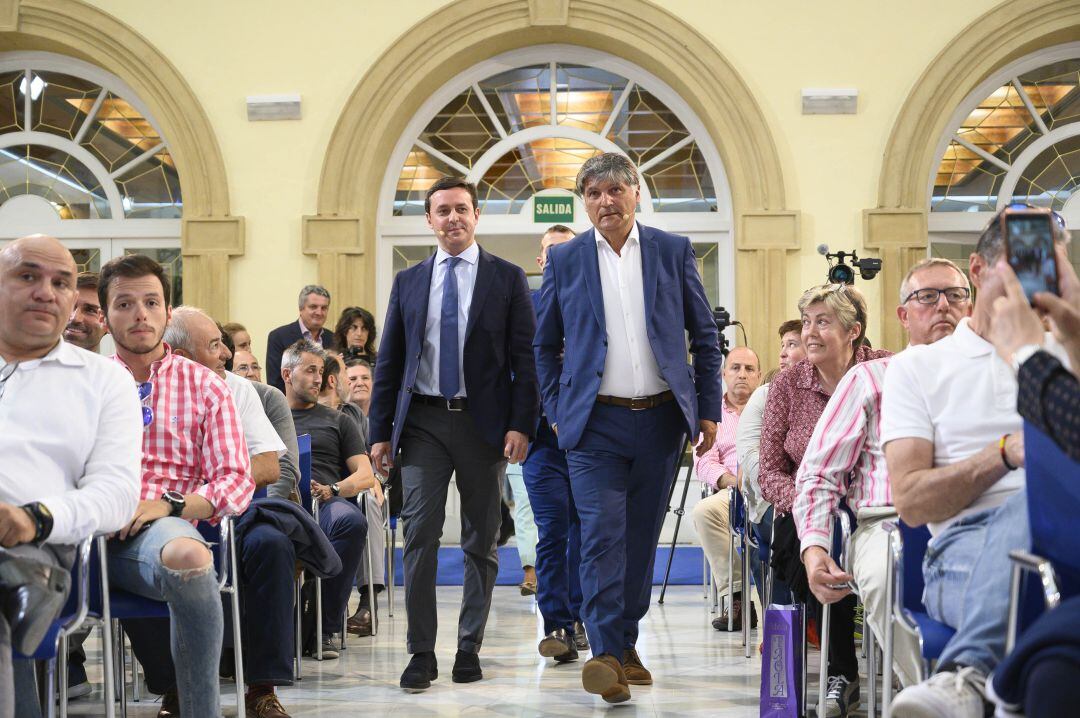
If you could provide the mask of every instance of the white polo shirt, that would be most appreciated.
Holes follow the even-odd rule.
[[[934,443],[934,467],[948,466],[968,458],[1006,434],[1023,431],[1023,420],[1017,411],[1017,380],[1012,370],[996,352],[993,345],[971,330],[969,318],[963,318],[952,335],[929,345],[912,346],[893,357],[885,374],[882,402],[881,440],[883,448],[891,441],[906,438],[920,438]],[[1000,505],[1011,495],[1024,487],[1025,472],[1022,467],[1006,474],[958,514],[945,521],[928,524],[932,535],[936,536],[962,517]],[[1066,361],[1065,352],[1048,334],[1045,347],[1062,361]]]
[[[254,387],[249,380],[227,371],[225,375],[226,383],[233,396],[248,448],[249,457],[273,451],[280,457],[287,449],[264,411],[262,403]]]

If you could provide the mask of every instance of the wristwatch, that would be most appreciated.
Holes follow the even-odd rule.
[[[1038,344],[1028,344],[1020,347],[1013,353],[1012,362],[1012,367],[1014,372],[1018,373],[1020,368],[1032,355],[1041,350],[1043,350],[1043,346]]]
[[[330,490],[334,496],[340,496],[340,486],[336,482],[329,485]]]
[[[28,514],[35,524],[35,534],[31,541],[39,544],[45,541],[49,536],[53,528],[54,522],[53,516],[48,508],[40,502],[31,502],[20,507]]]
[[[176,517],[180,517],[186,505],[186,501],[183,494],[176,491],[165,491],[160,499],[170,506],[170,516]]]

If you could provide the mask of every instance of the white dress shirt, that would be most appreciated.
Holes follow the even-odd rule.
[[[226,383],[231,393],[238,412],[248,449],[249,457],[273,451],[279,457],[287,450],[274,427],[266,416],[261,399],[250,381],[228,371],[225,374]]]
[[[128,523],[136,510],[141,482],[142,417],[137,391],[130,374],[115,362],[62,341],[43,358],[19,362],[5,384],[0,404],[0,501],[18,506],[40,500],[54,516],[54,527],[46,543],[71,545],[97,532],[115,532]],[[0,357],[0,377],[12,368]]]
[[[669,387],[661,374],[650,344],[646,326],[639,228],[635,222],[620,254],[616,254],[599,230],[595,232],[605,317],[607,343],[606,362],[598,394],[627,398],[651,396],[666,391]]]
[[[429,293],[424,342],[420,362],[416,376],[415,389],[417,393],[432,396],[440,396],[439,357],[443,287],[447,273],[446,260],[453,257],[440,247],[436,253]],[[457,256],[463,260],[455,266],[454,274],[458,289],[458,308],[459,390],[456,396],[467,397],[463,368],[463,355],[466,328],[475,284],[479,254],[479,247],[475,242]]]

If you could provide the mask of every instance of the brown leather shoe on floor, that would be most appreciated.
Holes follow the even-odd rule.
[[[624,650],[622,658],[623,667],[627,682],[631,685],[652,685],[653,681],[651,674],[643,665],[635,649],[632,648]]]
[[[274,693],[264,693],[254,697],[248,696],[245,698],[246,710],[246,718],[290,718]]]
[[[620,663],[615,657],[609,654],[602,654],[591,659],[584,664],[582,674],[582,685],[587,692],[599,695],[608,703],[620,703],[629,700],[631,696],[626,676]]]
[[[178,699],[178,695],[175,688],[165,693],[162,697],[160,707],[157,718],[178,718],[180,714]]]
[[[347,621],[347,633],[363,637],[367,637],[372,635],[372,617],[370,609],[366,607],[360,607]]]

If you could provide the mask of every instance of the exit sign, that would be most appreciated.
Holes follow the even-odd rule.
[[[574,215],[574,198],[570,196],[547,196],[538,196],[534,198],[534,223],[557,223],[568,224],[573,223]]]

